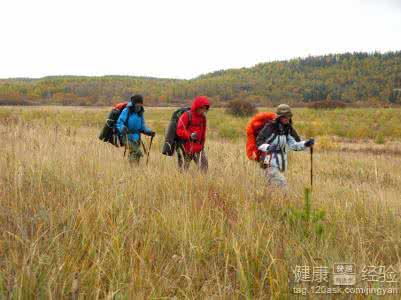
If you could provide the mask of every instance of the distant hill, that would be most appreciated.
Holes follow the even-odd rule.
[[[163,79],[144,77],[118,76],[89,77],[81,76],[54,76],[37,79],[24,78],[0,79],[0,104],[41,104],[80,105],[108,105],[127,99],[132,93],[140,93],[144,95],[148,105],[175,105],[183,103],[197,95],[209,95],[215,104],[222,104],[235,99],[245,99],[261,105],[272,105],[282,102],[294,104],[326,100],[340,101],[351,103],[380,104],[401,104],[401,81],[401,51],[384,53],[347,53],[303,58],[259,64],[250,68],[222,70],[200,76],[191,80]]]

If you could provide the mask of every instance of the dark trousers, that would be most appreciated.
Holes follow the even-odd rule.
[[[181,145],[177,150],[178,166],[180,170],[188,170],[188,169],[190,165],[191,161],[194,161],[198,168],[200,170],[203,172],[207,172],[208,168],[208,160],[205,152],[203,149],[201,152],[190,154],[185,152],[185,151]]]

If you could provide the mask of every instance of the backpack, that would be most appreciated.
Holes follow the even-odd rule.
[[[183,113],[187,113],[189,117],[189,123],[190,125],[192,119],[192,115],[189,107],[182,107],[177,110],[173,113],[165,135],[165,141],[162,150],[162,154],[166,155],[167,156],[173,156],[175,151],[177,148],[183,141],[177,136],[176,131],[177,126],[179,118],[181,117]]]
[[[121,113],[126,107],[128,103],[129,102],[123,102],[119,103],[114,106],[109,114],[105,124],[99,136],[99,139],[105,142],[108,142],[112,144],[117,147],[124,146],[124,144],[123,140],[119,134],[117,129],[116,127],[116,123]]]
[[[258,134],[265,124],[274,120],[278,116],[272,112],[261,112],[252,117],[248,123],[246,127],[247,138],[246,147],[246,151],[247,157],[251,160],[259,161],[261,155],[261,151],[257,149],[256,140]]]

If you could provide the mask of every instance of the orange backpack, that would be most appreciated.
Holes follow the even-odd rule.
[[[262,112],[256,114],[248,123],[246,128],[247,136],[246,149],[247,157],[252,160],[258,161],[261,155],[261,151],[257,149],[256,140],[258,134],[267,122],[274,120],[278,116],[272,112]]]
[[[116,106],[115,104],[113,108],[120,111],[121,113],[123,109],[127,106],[128,102],[126,100],[125,102],[117,103]]]

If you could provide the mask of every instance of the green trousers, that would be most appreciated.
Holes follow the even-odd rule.
[[[142,151],[141,150],[141,143],[138,139],[138,141],[129,141],[128,144],[128,151],[129,151],[128,155],[128,159],[131,165],[132,164],[139,164],[140,159],[143,155]]]

